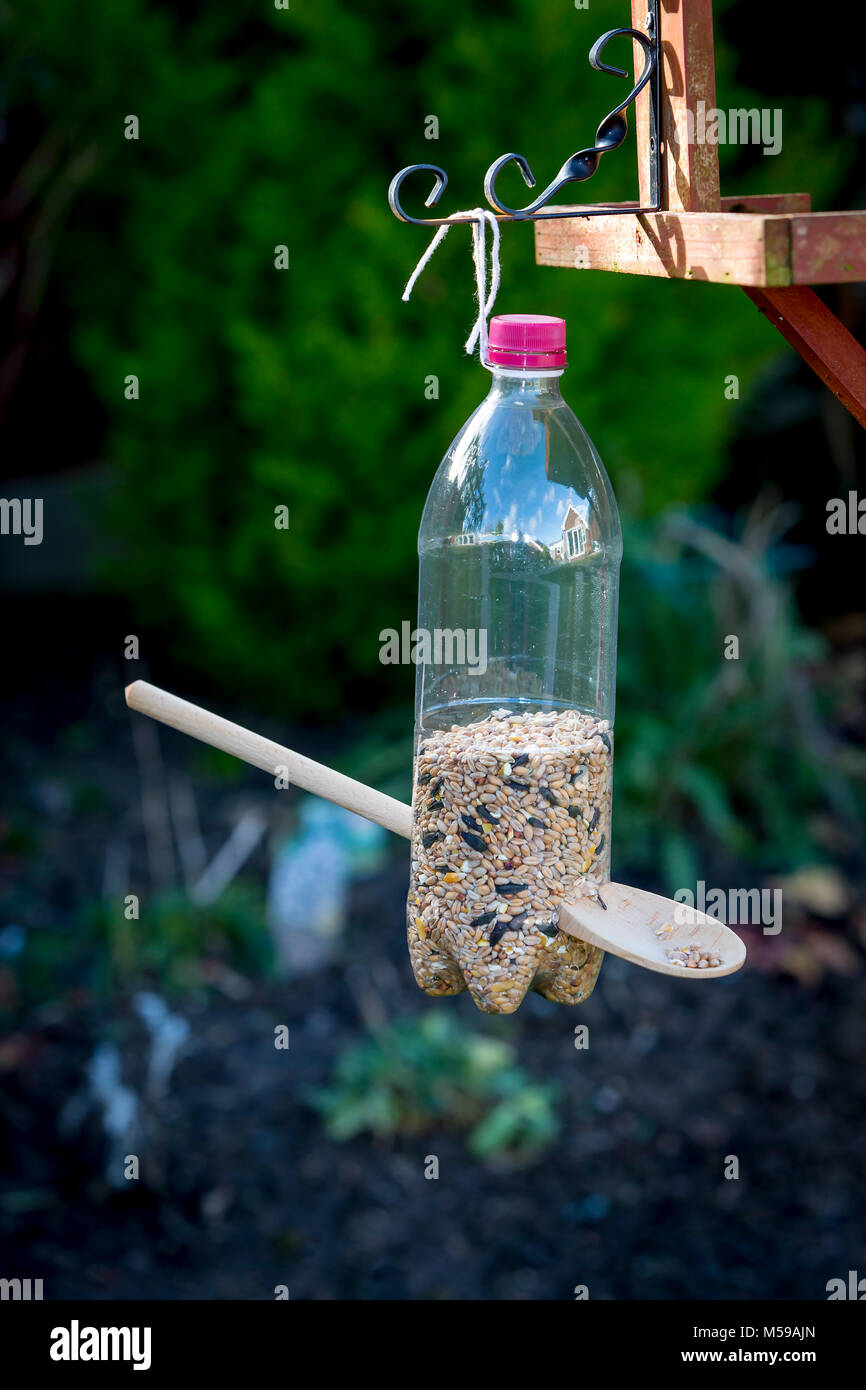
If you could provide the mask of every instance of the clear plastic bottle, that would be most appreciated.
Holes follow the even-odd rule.
[[[588,435],[560,394],[560,378],[566,363],[564,320],[512,314],[492,319],[490,329],[491,391],[450,446],[431,486],[420,529],[412,879],[408,907],[408,944],[417,982],[429,994],[453,994],[468,987],[484,1012],[512,1012],[530,987],[559,1002],[572,1003],[589,996],[603,954],[557,931],[558,905],[568,894],[595,890],[609,877],[610,809],[619,566],[623,547],[617,507],[605,469]]]

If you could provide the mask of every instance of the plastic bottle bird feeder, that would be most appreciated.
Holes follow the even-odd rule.
[[[595,897],[609,877],[611,790],[618,588],[622,543],[618,512],[609,479],[590,438],[559,392],[566,361],[565,322],[555,318],[511,314],[492,319],[489,334],[490,393],[449,448],[430,488],[419,533],[419,637],[430,648],[417,666],[411,879],[407,917],[409,950],[417,982],[430,995],[469,991],[484,1012],[512,1012],[530,987],[560,1003],[580,1003],[593,990],[603,952],[558,931],[560,903],[577,892]]]
[[[593,443],[559,392],[566,363],[565,322],[548,316],[512,315],[492,319],[487,350],[492,389],[448,449],[430,488],[419,531],[419,610],[412,809],[139,681],[126,691],[129,705],[404,834],[412,841],[407,917],[408,948],[416,981],[431,996],[469,992],[484,1013],[513,1013],[530,987],[555,1003],[578,1004],[592,993],[606,949],[655,970],[714,979],[738,969],[746,956],[742,941],[726,926],[657,896],[609,882],[618,585],[622,540],[614,493]]]
[[[722,923],[693,908],[684,909],[669,898],[616,882],[607,882],[602,893],[564,897],[559,906],[558,929],[561,936],[578,940],[585,947],[595,947],[658,973],[693,979],[716,979],[737,971],[745,961],[745,945],[736,933]],[[127,706],[238,758],[305,791],[320,795],[410,840],[414,834],[412,807],[140,679],[125,689]]]

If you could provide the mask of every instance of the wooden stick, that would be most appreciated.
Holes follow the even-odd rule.
[[[412,812],[410,807],[361,783],[140,679],[126,687],[125,698],[129,707],[212,746],[227,752],[273,775],[286,777],[290,783],[342,806],[407,838],[412,836]]]
[[[805,285],[779,289],[759,289],[744,287],[750,298],[851,413],[861,426],[866,427],[866,351],[817,295]]]
[[[699,102],[704,102],[706,112],[715,107],[715,81],[712,0],[664,0],[660,8],[662,77],[661,124],[664,208],[673,211],[717,211],[720,206],[718,146],[709,143],[689,142],[689,112],[694,133]],[[648,96],[644,91],[636,101],[636,127],[639,151],[646,149],[648,138]],[[632,27],[645,31],[646,6],[641,0],[632,0]],[[648,163],[639,156],[640,197],[645,202],[649,198]],[[639,46],[634,44],[639,73],[643,58],[638,58]]]

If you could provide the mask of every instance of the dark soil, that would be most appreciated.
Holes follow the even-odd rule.
[[[58,1107],[80,1084],[82,1065],[107,1029],[120,1038],[131,1078],[140,1064],[141,1039],[122,1006],[106,1017],[86,1007],[30,1035],[2,1099],[4,1160],[12,1167],[0,1206],[2,1271],[44,1278],[46,1298],[273,1298],[278,1283],[301,1299],[569,1299],[585,1283],[592,1298],[822,1298],[828,1279],[866,1265],[865,1133],[866,1031],[861,975],[829,977],[816,989],[752,969],[716,985],[676,983],[608,958],[594,996],[578,1012],[532,998],[512,1020],[489,1021],[477,1014],[467,997],[428,1006],[458,1010],[472,1026],[512,1039],[529,1074],[562,1082],[560,1141],[527,1168],[497,1168],[472,1159],[458,1134],[434,1133],[383,1147],[363,1137],[341,1146],[330,1141],[304,1099],[360,1030],[356,1000],[373,989],[389,1017],[426,1006],[411,981],[400,930],[404,875],[400,864],[356,892],[346,962],[313,980],[254,990],[245,1000],[196,995],[182,1005],[192,1025],[191,1042],[176,1071],[171,1096],[154,1120],[149,1171],[131,1192],[113,1193],[100,1180],[103,1146],[95,1130],[73,1144],[58,1139]],[[272,1031],[279,1022],[290,1026],[291,1049],[275,1051]],[[576,1022],[590,1025],[589,1050],[574,1049]],[[424,1159],[439,1156],[440,1180],[425,1180]],[[740,1180],[723,1177],[727,1155],[739,1158]]]
[[[812,926],[826,947],[820,975],[786,969],[779,942],[747,927],[751,959],[741,974],[716,983],[671,981],[609,957],[587,1005],[570,1011],[532,996],[512,1018],[489,1019],[476,1012],[468,996],[434,1003],[418,993],[411,976],[402,929],[407,863],[397,843],[386,871],[355,886],[342,956],[312,979],[261,983],[215,957],[202,962],[200,982],[165,996],[190,1022],[190,1035],[165,1100],[147,1111],[141,1178],[118,1192],[104,1182],[106,1141],[93,1116],[77,1135],[61,1133],[61,1115],[98,1043],[112,1038],[121,1049],[125,1080],[140,1088],[147,1051],[144,1030],[126,994],[104,994],[71,977],[50,999],[5,999],[8,1033],[0,1042],[0,1276],[43,1278],[45,1298],[273,1299],[276,1285],[288,1285],[292,1299],[572,1299],[579,1284],[595,1299],[824,1298],[827,1280],[866,1268],[866,1066],[862,923]],[[431,1132],[384,1145],[363,1136],[342,1145],[330,1140],[308,1098],[371,1020],[388,1020],[427,1009],[453,1010],[468,1027],[510,1041],[530,1078],[560,1083],[559,1139],[526,1167],[476,1161],[459,1132]],[[62,831],[45,831],[36,865],[21,846],[3,867],[43,904],[45,918],[76,920],[68,901],[98,879],[108,827],[134,791],[116,775],[129,756],[127,724],[101,722],[91,751],[64,753],[64,777],[79,775],[84,761],[103,792]],[[38,751],[21,716],[10,788],[32,782]],[[219,816],[222,796],[238,797],[235,785],[208,797],[208,815]],[[288,1052],[273,1047],[278,1023],[291,1029]],[[589,1024],[589,1049],[575,1048],[574,1028]],[[425,1158],[439,1157],[439,1180],[425,1179]],[[797,934],[785,925],[786,950],[796,958]],[[739,1161],[739,1179],[724,1177],[731,1155]],[[165,743],[170,762],[185,742]]]

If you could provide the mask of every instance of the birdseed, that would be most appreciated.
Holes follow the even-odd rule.
[[[702,948],[695,944],[684,946],[668,948],[666,954],[671,963],[690,969],[704,969],[717,967],[722,964],[721,954],[714,950]]]
[[[608,882],[613,741],[609,723],[573,710],[512,713],[502,709],[483,720],[441,731],[427,731],[416,755],[411,880],[406,922],[410,957],[418,986],[432,996],[452,995],[469,989],[477,1006],[486,1013],[513,1013],[529,988],[556,1002],[573,1005],[588,997],[595,984],[604,952],[557,930],[560,903],[585,891],[595,896],[599,885]]]

